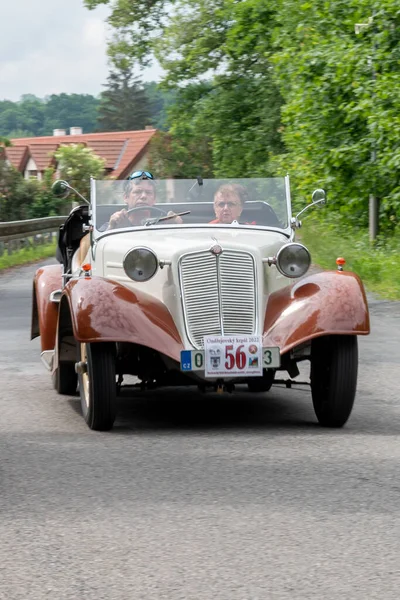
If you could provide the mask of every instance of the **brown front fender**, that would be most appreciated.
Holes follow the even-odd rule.
[[[58,304],[50,301],[50,294],[62,287],[62,265],[48,265],[40,268],[36,271],[33,283],[32,306],[31,335],[31,339],[41,336],[41,345],[42,351],[54,349],[58,314]]]
[[[351,272],[325,271],[305,277],[295,284],[284,288],[272,294],[269,298],[265,315],[263,346],[279,346],[283,354],[298,345],[319,336],[335,334],[356,335],[366,335],[370,332],[369,311],[363,284],[357,275]]]
[[[74,337],[79,342],[88,342],[105,341],[136,343],[156,350],[180,362],[180,352],[183,348],[182,342],[170,312],[161,302],[145,293],[133,291],[115,282],[99,277],[73,279],[65,286],[62,301],[62,310],[60,314],[64,314],[64,303],[68,301]]]

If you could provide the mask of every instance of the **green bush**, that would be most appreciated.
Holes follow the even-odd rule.
[[[52,242],[52,243],[34,247],[25,248],[10,255],[4,254],[0,258],[0,271],[9,268],[38,261],[42,259],[55,256],[56,248],[56,242]]]
[[[364,229],[356,229],[350,226],[342,219],[333,220],[333,215],[327,215],[324,221],[313,215],[308,215],[304,220],[300,233],[301,241],[309,248],[314,263],[326,269],[336,269],[336,258],[342,255],[346,260],[345,269],[350,270],[358,274],[368,289],[377,292],[383,297],[389,299],[400,299],[400,232],[398,228],[391,236],[380,239],[373,245],[369,240],[368,231]]]

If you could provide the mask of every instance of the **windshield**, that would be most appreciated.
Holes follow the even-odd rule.
[[[92,182],[92,200],[95,229],[99,232],[111,230],[145,226],[150,227],[189,226],[247,226],[286,229],[289,223],[290,197],[288,199],[288,178],[226,179],[204,179],[198,178],[189,180],[179,179],[151,180],[109,180]]]

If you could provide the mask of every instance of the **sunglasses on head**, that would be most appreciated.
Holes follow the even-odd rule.
[[[136,171],[130,175],[128,179],[130,180],[139,178],[155,180],[152,174],[150,172],[146,171]]]

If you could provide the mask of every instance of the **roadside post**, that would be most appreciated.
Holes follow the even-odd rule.
[[[376,195],[376,191],[375,187],[376,181],[376,167],[377,155],[375,138],[372,142],[371,157],[372,180],[373,182],[371,191],[369,195],[369,237],[371,242],[375,241],[377,237],[379,229],[379,201]],[[375,91],[376,73],[374,64],[374,60],[376,51],[376,42],[374,38],[372,49],[372,54],[369,61],[372,71],[373,93],[373,98],[375,98]],[[359,23],[355,24],[355,32],[357,36],[364,30],[372,26],[374,22],[375,12],[373,14],[366,23]]]

